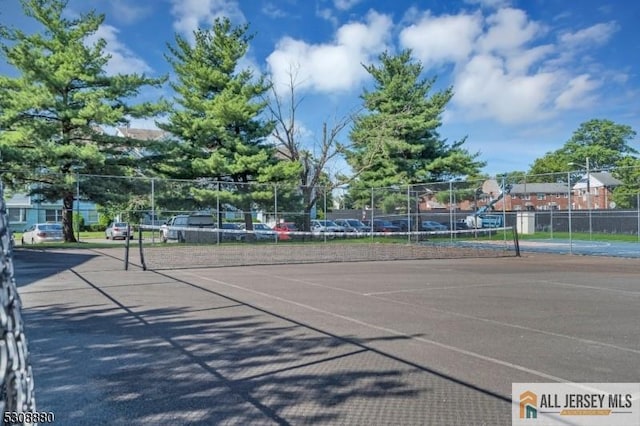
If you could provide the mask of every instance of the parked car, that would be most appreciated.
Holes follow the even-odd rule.
[[[461,219],[454,221],[452,225],[448,223],[446,224],[447,228],[451,228],[454,230],[465,230],[469,229],[468,225],[465,219]]]
[[[129,224],[125,222],[111,222],[105,231],[105,238],[114,240],[121,239],[125,240],[128,238],[132,239],[133,237],[131,230],[131,228]]]
[[[246,238],[246,234],[240,224],[232,223],[222,223],[220,229],[222,229],[221,237],[221,241],[245,241]]]
[[[438,222],[432,221],[421,221],[421,226],[424,231],[447,231],[448,227]]]
[[[335,224],[339,226],[343,227],[345,232],[354,232],[356,233],[367,232],[371,229],[368,227],[361,221],[357,219],[338,219],[334,220]]]
[[[62,225],[58,223],[40,223],[30,226],[23,234],[21,240],[22,245],[31,244],[36,244],[50,242],[60,242],[64,241],[63,230]]]
[[[198,230],[189,230],[181,228],[204,228],[211,229],[215,228],[215,223],[212,215],[206,214],[186,214],[174,216],[161,226],[161,239],[164,243],[170,240],[176,240],[179,242],[206,242],[210,243],[217,242],[217,234],[214,232],[198,232]]]
[[[400,227],[394,225],[391,221],[379,219],[373,219],[373,232],[399,232],[401,231]],[[363,221],[364,224],[371,230],[371,221]]]
[[[278,236],[278,232],[264,223],[254,223],[253,228],[256,241],[276,241]],[[245,224],[240,225],[241,229],[246,229]]]
[[[345,229],[341,226],[338,225],[334,222],[330,220],[312,220],[310,226],[312,232],[316,234],[333,233],[344,233]],[[331,237],[335,237],[332,234]]]

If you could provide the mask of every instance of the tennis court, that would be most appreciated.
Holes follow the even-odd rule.
[[[17,251],[16,272],[32,354],[39,411],[54,411],[59,424],[386,424],[498,425],[511,423],[511,382],[640,382],[640,292],[638,259],[526,254],[522,257],[467,258],[266,265],[143,271],[134,255],[128,272],[123,270],[122,248],[85,251]]]

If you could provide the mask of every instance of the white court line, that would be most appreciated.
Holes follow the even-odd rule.
[[[351,322],[360,325],[374,329],[405,338],[436,346],[442,348],[465,355],[513,369],[546,379],[558,382],[570,382],[570,380],[552,375],[536,370],[484,355],[446,344],[432,340],[414,336],[393,329],[372,324],[347,316],[328,311],[305,304],[241,286],[189,272],[185,272],[185,274],[197,278],[244,291],[304,308],[316,312]]]
[[[482,284],[463,286],[458,286],[436,287],[427,287],[411,289],[404,289],[400,290],[386,291],[366,293],[361,293],[362,295],[367,296],[373,296],[390,294],[421,291],[438,290],[461,289],[465,289],[479,287],[488,287],[506,285],[504,284],[491,283],[493,284]]]
[[[345,289],[316,283],[309,281],[282,276],[271,275],[271,277],[278,279],[302,283],[307,285],[331,289],[361,296],[365,296],[384,301],[397,304],[414,307],[439,313],[447,314],[473,320],[531,332],[535,332],[545,335],[567,339],[586,344],[592,344],[619,350],[636,354],[640,354],[640,350],[623,347],[611,344],[559,333],[534,328],[476,316],[462,313],[424,306],[408,302],[381,297],[374,295],[368,295]]]
[[[562,286],[589,289],[601,291],[618,293],[629,294],[640,296],[640,291],[625,290],[619,289],[614,289],[606,288],[577,284],[560,282],[556,281],[548,280],[540,280],[541,283],[546,283],[546,284]]]

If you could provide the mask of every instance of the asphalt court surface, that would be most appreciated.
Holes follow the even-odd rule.
[[[15,265],[35,375],[38,411],[54,411],[58,424],[376,424],[492,425],[511,424],[511,383],[516,382],[640,382],[640,265],[636,259],[526,254],[521,258],[396,261],[238,267],[143,272],[133,262],[129,271],[123,271],[122,249],[42,251],[17,250]]]

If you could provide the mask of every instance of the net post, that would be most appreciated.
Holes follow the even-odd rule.
[[[516,256],[517,257],[521,257],[520,250],[519,242],[519,238],[517,230],[517,227],[514,225],[512,228],[513,237]]]
[[[128,230],[126,237],[125,249],[124,270],[127,271],[129,267],[129,261],[130,241],[130,234],[131,230],[129,224],[127,224]]]
[[[139,227],[138,232],[138,242],[140,259],[141,265],[143,270],[146,271],[147,267],[145,261],[143,248],[142,227]]]

